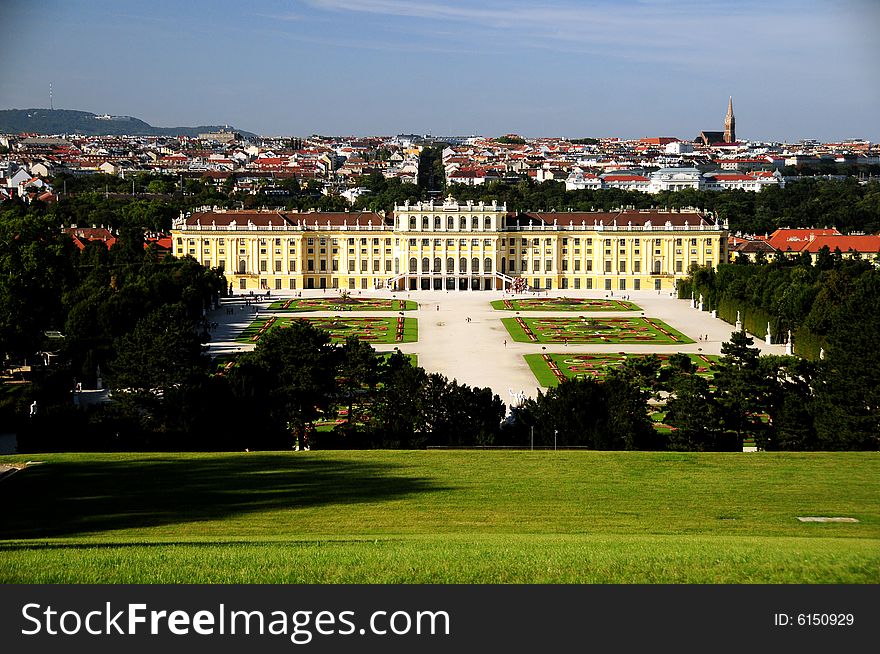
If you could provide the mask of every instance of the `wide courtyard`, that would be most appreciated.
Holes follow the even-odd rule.
[[[631,292],[626,301],[598,291],[560,291],[549,296],[498,292],[417,291],[412,292],[366,291],[355,297],[360,302],[377,302],[376,310],[357,310],[357,316],[340,309],[336,291],[313,290],[262,298],[248,294],[224,298],[221,308],[208,317],[219,325],[213,332],[209,350],[213,356],[232,355],[254,348],[259,331],[274,316],[273,325],[283,325],[292,310],[303,311],[297,314],[329,329],[337,342],[349,335],[364,337],[381,353],[397,349],[406,354],[416,355],[420,366],[472,386],[489,387],[509,404],[519,394],[534,398],[546,385],[536,376],[525,355],[571,356],[576,355],[658,354],[666,356],[679,352],[695,355],[721,355],[721,344],[729,339],[734,326],[692,306],[691,302],[651,291]],[[549,337],[543,340],[514,339],[503,320],[516,322],[517,317]],[[767,345],[757,337],[754,344],[764,353],[784,354],[785,345]],[[401,319],[414,327],[404,329],[406,337],[397,341],[397,326]],[[545,311],[537,306],[555,307]],[[356,320],[368,321],[358,327]],[[611,325],[611,329],[594,326]]]

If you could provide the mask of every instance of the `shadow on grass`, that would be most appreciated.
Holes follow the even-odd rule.
[[[359,503],[386,501],[444,489],[428,479],[403,476],[396,472],[399,467],[391,464],[334,459],[330,460],[283,454],[267,455],[249,453],[192,458],[186,457],[164,458],[160,456],[122,461],[97,461],[55,462],[21,472],[0,485],[0,501],[3,507],[3,518],[0,522],[0,539],[50,538],[115,530],[144,528],[188,522],[236,517],[267,511],[325,506],[329,508]]]

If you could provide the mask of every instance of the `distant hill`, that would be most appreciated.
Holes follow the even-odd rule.
[[[225,128],[221,126],[171,127],[155,127],[137,118],[126,116],[101,116],[88,112],[62,109],[56,110],[31,108],[0,110],[0,133],[12,134],[21,133],[33,133],[50,135],[59,134],[156,136],[186,136],[195,137],[200,133],[212,132]],[[226,131],[236,131],[246,138],[254,138],[256,134],[229,127]]]

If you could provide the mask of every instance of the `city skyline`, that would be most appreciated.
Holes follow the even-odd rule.
[[[880,138],[873,114],[880,96],[874,62],[880,49],[868,32],[880,10],[876,4],[852,0],[834,5],[824,2],[735,3],[652,0],[578,3],[566,0],[551,4],[390,0],[315,0],[262,2],[250,9],[231,3],[51,2],[34,19],[21,1],[13,0],[0,9],[6,35],[0,50],[8,71],[0,86],[0,108],[48,108],[51,82],[54,107],[135,116],[157,126],[227,124],[264,135],[355,134],[501,135],[636,138],[662,135],[692,140],[701,130],[723,130],[727,98],[733,95],[740,139],[773,140]]]

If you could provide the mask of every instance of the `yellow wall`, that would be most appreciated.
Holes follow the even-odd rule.
[[[307,288],[344,288],[371,290],[394,278],[401,289],[430,287],[458,288],[460,284],[501,289],[503,282],[494,273],[525,277],[531,287],[625,292],[635,290],[673,290],[676,279],[685,276],[691,263],[716,266],[727,259],[727,232],[720,229],[673,229],[631,230],[627,227],[565,229],[554,226],[500,230],[507,209],[493,205],[462,205],[453,210],[424,210],[420,206],[396,208],[394,228],[319,228],[227,229],[189,226],[171,231],[175,256],[192,256],[208,267],[222,267],[233,290],[297,290]],[[416,273],[410,274],[411,259],[416,263]],[[479,264],[475,273],[473,263],[475,257]],[[433,273],[438,258],[439,272]],[[486,271],[488,258],[492,273]],[[422,271],[427,258],[427,272]],[[659,274],[654,273],[659,261]]]

